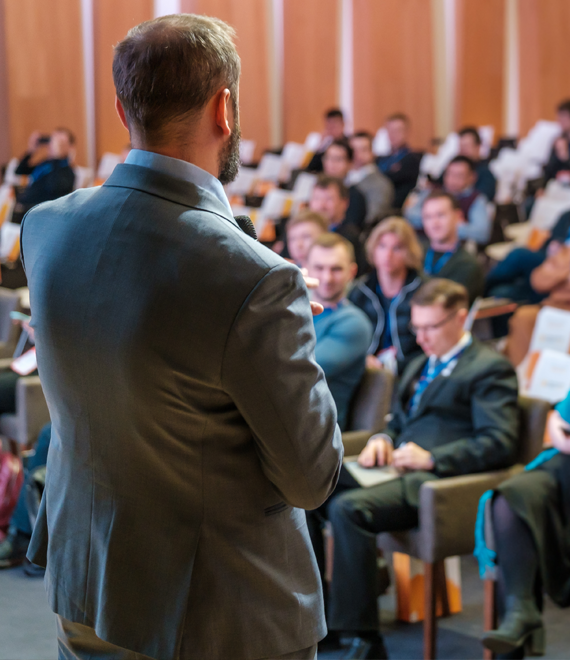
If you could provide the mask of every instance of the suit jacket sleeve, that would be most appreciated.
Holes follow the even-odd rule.
[[[517,380],[514,370],[506,360],[499,358],[475,381],[472,392],[472,421],[474,432],[472,437],[457,440],[433,449],[432,454],[435,464],[434,472],[441,477],[503,469],[513,464],[516,458],[517,450],[519,422],[519,414],[517,402]]]
[[[314,359],[315,335],[307,291],[300,270],[286,263],[275,267],[259,281],[241,307],[229,333],[222,366],[222,386],[234,402],[252,431],[263,471],[286,502],[293,506],[309,509],[317,508],[328,498],[337,483],[343,452],[341,434],[336,422],[336,409],[322,371]]]

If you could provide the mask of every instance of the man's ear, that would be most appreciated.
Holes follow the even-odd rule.
[[[215,121],[222,131],[223,135],[227,136],[231,135],[232,131],[229,121],[230,119],[229,114],[229,110],[231,95],[229,89],[225,88],[218,93],[215,98]]]
[[[461,308],[460,310],[459,308],[457,315],[458,321],[460,321],[463,326],[468,315],[468,309],[466,308]]]
[[[353,261],[350,265],[350,275],[351,281],[354,280],[357,274],[358,270],[358,265],[354,262]]]
[[[121,122],[126,129],[129,130],[124,109],[120,101],[116,95],[115,98],[115,106],[116,110]]]

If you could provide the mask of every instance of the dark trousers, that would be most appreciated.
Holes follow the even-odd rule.
[[[328,595],[327,621],[329,629],[348,632],[369,631],[377,630],[379,625],[377,600],[379,596],[377,562],[376,535],[383,532],[408,530],[418,526],[418,509],[407,502],[404,490],[404,481],[400,478],[370,488],[350,487],[347,478],[340,478],[340,492],[333,494],[325,508],[309,514],[309,526],[312,537],[316,536],[317,515],[326,516],[332,524],[334,543],[333,573]],[[316,552],[320,567],[325,561],[319,560],[318,546]]]

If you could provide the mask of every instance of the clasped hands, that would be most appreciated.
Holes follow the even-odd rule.
[[[434,462],[431,453],[412,442],[405,443],[400,448],[394,449],[391,441],[382,435],[378,435],[371,438],[358,457],[358,463],[363,467],[388,466],[392,466],[401,471],[416,470],[432,470],[434,466]]]

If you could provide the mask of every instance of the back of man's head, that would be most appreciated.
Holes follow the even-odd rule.
[[[230,26],[218,19],[188,14],[180,14],[162,17],[142,23],[131,29],[127,35],[115,48],[113,64],[113,75],[117,96],[125,112],[129,130],[150,145],[161,145],[179,134],[188,136],[190,124],[217,91],[225,87],[230,90],[234,111],[237,117],[237,100],[240,71],[240,60],[233,42],[234,32]]]
[[[410,304],[422,307],[426,307],[436,305],[440,305],[445,311],[452,311],[462,309],[468,309],[469,302],[467,289],[462,285],[456,282],[442,278],[434,278],[422,285],[413,296]]]

